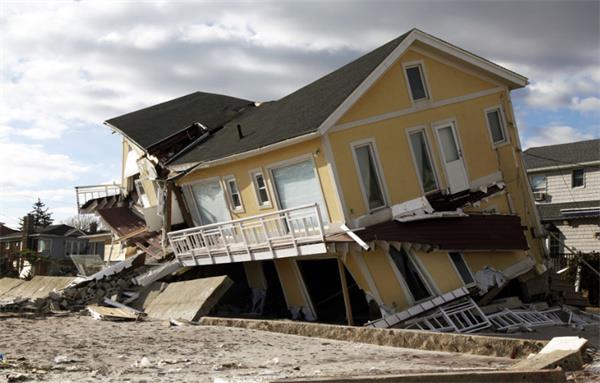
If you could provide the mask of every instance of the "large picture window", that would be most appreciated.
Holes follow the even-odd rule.
[[[371,211],[381,207],[386,206],[386,201],[384,195],[379,172],[374,153],[373,146],[370,142],[365,144],[354,146],[355,156],[359,172],[362,189],[367,201],[369,211]]]
[[[280,206],[282,209],[286,209],[311,204],[317,203],[319,207],[322,219],[327,223],[327,211],[323,196],[313,161],[309,159],[301,162],[272,169],[272,177]]]
[[[424,131],[418,131],[410,134],[410,140],[415,162],[422,186],[425,193],[436,190],[438,187],[435,176],[432,162]]]
[[[224,192],[218,179],[207,181],[205,181],[195,184],[191,187],[196,203],[201,222],[203,225],[227,221],[231,219],[225,198]]]

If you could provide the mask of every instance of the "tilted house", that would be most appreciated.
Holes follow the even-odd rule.
[[[119,197],[104,197],[85,204],[103,204],[100,215],[133,208],[148,226],[129,224],[117,236],[126,241],[138,235],[168,233],[168,244],[183,265],[232,272],[236,283],[249,285],[256,308],[280,295],[294,317],[333,322],[345,308],[364,322],[365,310],[377,311],[379,316],[398,311],[456,288],[475,285],[475,273],[487,267],[504,273],[506,277],[533,277],[545,271],[543,234],[526,176],[509,91],[528,85],[524,77],[414,28],[409,32],[279,100],[261,103],[219,95],[199,92],[106,121],[107,125],[124,136],[123,193],[129,197],[117,207]],[[123,223],[125,214],[117,213]]]
[[[554,231],[556,236],[548,236],[548,245],[551,258],[557,258],[566,253],[572,253],[565,245],[576,251],[588,252],[600,252],[600,139],[530,148],[523,153],[532,188],[542,222],[550,226],[549,230]]]

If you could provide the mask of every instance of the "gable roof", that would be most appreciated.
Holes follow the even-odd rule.
[[[276,101],[267,102],[233,120],[223,129],[206,141],[172,162],[173,165],[213,160],[265,146],[316,131],[320,126],[336,109],[410,33],[410,31],[376,49],[294,92]],[[238,139],[237,128],[238,123],[244,135],[243,139]]]
[[[524,151],[523,156],[526,167],[530,171],[536,169],[551,167],[578,166],[578,164],[596,161],[600,161],[600,139],[589,140],[562,144],[545,146],[530,148]]]
[[[127,137],[145,149],[179,132],[197,122],[210,129],[219,127],[232,118],[238,110],[254,103],[248,100],[223,95],[201,92],[197,92],[107,120],[106,123],[115,128]]]

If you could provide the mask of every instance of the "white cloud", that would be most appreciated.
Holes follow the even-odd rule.
[[[4,189],[0,190],[0,199],[4,202],[14,202],[26,200],[34,202],[39,198],[43,201],[50,201],[54,202],[61,201],[61,202],[68,201],[75,201],[75,190],[73,189],[60,188],[56,189],[43,189],[39,190],[27,189]]]
[[[571,103],[574,109],[583,112],[596,112],[596,113],[600,112],[600,98],[596,97],[589,97],[582,99],[577,98],[579,97],[573,97]]]
[[[65,154],[49,153],[42,146],[12,142],[0,141],[0,162],[3,168],[2,177],[0,180],[0,185],[6,193],[14,189],[11,188],[28,188],[50,182],[59,181],[71,181],[76,180],[77,176],[90,170],[90,167],[75,161]]]
[[[552,126],[536,129],[536,134],[524,140],[524,145],[525,149],[532,147],[543,146],[585,140],[595,138],[590,134],[581,132],[570,126],[560,125]]]

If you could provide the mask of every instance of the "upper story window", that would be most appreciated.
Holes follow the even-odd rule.
[[[429,97],[422,64],[419,63],[415,64],[409,64],[404,67],[409,87],[410,94],[413,101],[419,101],[428,99]]]
[[[574,169],[572,172],[572,178],[571,176],[572,184],[572,188],[581,187],[585,186],[584,185],[584,179],[585,173],[583,168],[579,169]]]
[[[491,109],[486,110],[486,115],[487,123],[494,146],[507,142],[507,138],[505,126],[504,121],[500,107],[496,107]]]
[[[231,205],[233,211],[239,211],[243,210],[242,200],[236,180],[233,176],[230,176],[225,179],[229,195]]]
[[[259,207],[270,207],[271,205],[269,194],[267,188],[266,182],[262,171],[256,171],[252,173],[253,181],[258,201]]]
[[[547,187],[547,183],[546,176],[544,175],[534,175],[530,177],[532,190],[534,192],[546,192]]]
[[[375,155],[373,144],[371,142],[363,144],[354,145],[354,152],[356,164],[361,181],[361,187],[367,203],[368,209],[370,211],[386,206],[386,202],[383,191],[379,169]]]
[[[435,175],[427,141],[424,130],[419,130],[409,134],[411,147],[418,173],[424,193],[427,193],[438,189],[438,187]]]

